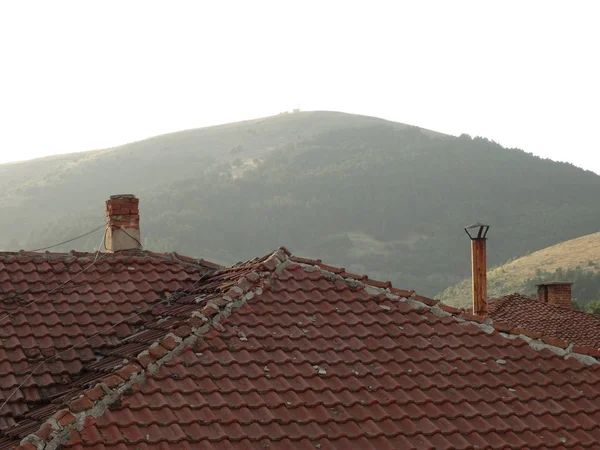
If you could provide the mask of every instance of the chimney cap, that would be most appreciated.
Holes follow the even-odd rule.
[[[119,194],[115,195],[111,195],[110,198],[110,199],[127,198],[135,198],[135,195],[131,194]]]
[[[468,226],[464,228],[465,231],[471,240],[480,239],[486,239],[486,236],[490,226],[482,223],[478,222],[476,223]],[[468,231],[474,229],[478,229],[478,231],[476,235],[470,235],[472,234]]]
[[[548,282],[536,284],[535,286],[543,286],[560,285],[573,285],[573,282],[563,282],[557,281],[555,282]]]

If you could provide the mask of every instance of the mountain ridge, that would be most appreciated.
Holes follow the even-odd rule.
[[[135,193],[141,200],[142,235],[148,248],[160,251],[176,251],[226,264],[253,257],[283,245],[300,254],[319,258],[380,279],[389,279],[399,286],[431,296],[469,275],[468,242],[462,227],[479,220],[492,224],[490,236],[503,243],[489,263],[498,264],[532,250],[591,232],[600,217],[595,203],[600,189],[600,176],[568,164],[542,159],[518,149],[507,149],[488,139],[463,135],[457,137],[373,117],[333,112],[296,112],[253,120],[175,132],[112,148],[59,156],[54,159],[25,161],[12,166],[0,165],[0,246],[8,250],[43,247],[90,230],[104,221],[103,202],[114,193]],[[96,247],[98,239],[92,236],[77,243],[82,251]]]

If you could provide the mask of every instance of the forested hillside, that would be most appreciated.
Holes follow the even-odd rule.
[[[0,166],[0,187],[3,201],[0,207],[1,245],[8,249],[41,247],[84,232],[103,222],[103,202],[112,193],[135,193],[141,200],[142,230],[145,247],[161,251],[176,251],[229,264],[265,253],[283,244],[298,254],[313,257],[382,279],[389,279],[399,286],[433,295],[469,275],[469,243],[462,227],[477,220],[489,223],[495,250],[489,254],[490,264],[497,264],[539,248],[599,230],[600,176],[566,164],[540,159],[522,151],[504,148],[488,139],[450,136],[379,119],[331,112],[304,112],[166,135],[112,149]],[[76,242],[73,247],[90,249],[98,245],[101,233]]]

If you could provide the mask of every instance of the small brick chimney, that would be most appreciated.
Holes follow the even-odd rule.
[[[139,199],[130,194],[112,195],[106,202],[106,214],[108,221],[105,243],[108,252],[131,251],[138,251],[142,250],[140,230],[139,207]]]
[[[549,282],[551,283],[538,284],[537,287],[538,297],[539,301],[553,305],[569,309],[572,309],[571,295],[572,291],[572,283],[568,282]]]

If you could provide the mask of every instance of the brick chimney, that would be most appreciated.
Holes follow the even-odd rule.
[[[106,202],[106,214],[108,221],[105,243],[108,252],[131,251],[138,251],[142,250],[140,231],[139,206],[139,200],[134,195],[128,194],[112,195]]]
[[[538,297],[539,301],[553,305],[569,309],[572,309],[571,295],[572,291],[572,283],[568,282],[549,282],[551,283],[538,284],[537,287]]]

